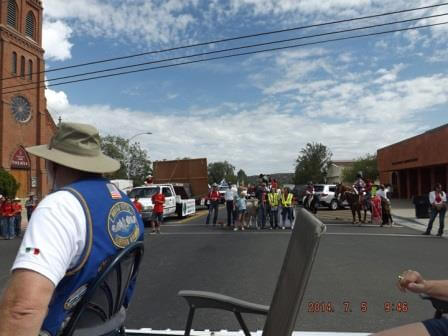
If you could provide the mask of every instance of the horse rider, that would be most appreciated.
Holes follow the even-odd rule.
[[[307,187],[305,190],[305,197],[303,203],[305,207],[310,208],[312,199],[315,193],[314,186],[312,181],[309,181]]]
[[[366,184],[363,178],[362,172],[361,171],[357,173],[357,178],[354,184],[353,183],[353,188],[356,194],[359,195],[359,199],[361,203],[363,196],[366,189]]]

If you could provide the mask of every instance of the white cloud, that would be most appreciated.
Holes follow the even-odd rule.
[[[190,26],[195,23],[195,19],[187,10],[197,6],[198,0],[139,1],[127,0],[117,2],[113,1],[85,0],[70,1],[50,0],[44,0],[44,12],[47,19],[68,21],[76,34],[87,34],[96,37],[116,38],[134,43],[145,41],[149,44],[157,43],[164,44],[175,44],[181,41],[185,43],[184,37],[188,39],[185,33]]]
[[[207,157],[209,161],[226,160],[252,174],[258,173],[261,165],[264,172],[292,171],[294,161],[299,151],[307,142],[316,141],[329,146],[335,158],[352,159],[415,134],[427,127],[423,118],[439,107],[448,103],[448,75],[435,68],[427,72],[421,70],[421,65],[403,57],[408,50],[429,45],[429,30],[395,35],[375,43],[376,49],[358,51],[356,47],[343,49],[309,48],[254,56],[242,62],[243,74],[262,95],[258,102],[248,101],[241,103],[212,101],[178,111],[170,105],[170,101],[183,98],[173,83],[159,97],[166,100],[166,110],[134,110],[101,104],[86,106],[81,103],[71,104],[63,91],[46,90],[48,108],[55,118],[62,116],[64,121],[79,121],[99,125],[101,132],[129,137],[143,130],[151,131],[155,136],[144,136],[137,138],[148,150],[152,159],[170,159],[178,157]],[[77,33],[149,44],[184,44],[196,37],[203,24],[201,17],[215,17],[210,12],[219,13],[223,20],[230,15],[239,15],[237,20],[266,15],[266,23],[286,17],[317,22],[335,18],[377,13],[422,5],[422,1],[411,2],[402,0],[391,3],[378,0],[341,0],[325,1],[303,0],[235,0],[223,1],[175,0],[159,1],[127,0],[117,1],[81,0],[65,2],[58,0],[45,0],[46,16],[46,30],[55,35],[45,38],[56,42],[46,45],[47,55],[55,59],[66,59],[70,57],[70,38]],[[216,74],[231,74],[226,62],[209,65],[207,70]],[[434,62],[447,60],[446,44],[440,47],[429,60]],[[140,95],[145,84],[132,84],[123,92],[129,95]],[[392,57],[395,50],[404,52],[398,62]],[[403,36],[411,43],[403,48]],[[410,63],[408,68],[400,62]],[[208,14],[202,13],[204,5]],[[415,69],[417,75],[409,69]]]
[[[61,91],[55,91],[51,89],[46,89],[45,92],[45,97],[46,95],[48,109],[52,112],[53,118],[55,115],[59,115],[58,116],[68,110],[70,106],[68,98],[65,92]]]
[[[378,74],[382,75],[381,76],[381,77],[373,81],[373,83],[378,84],[383,84],[387,82],[391,82],[396,80],[398,75],[406,66],[403,64],[397,64],[399,65],[394,65],[392,69],[390,70],[382,69],[378,70]]]
[[[390,105],[390,101],[383,103],[376,101],[380,95],[363,100],[358,104],[347,105],[347,109],[356,108],[364,113],[372,115],[373,122],[363,123],[361,128],[357,117],[347,118],[330,122],[323,119],[317,121],[314,117],[296,113],[286,113],[281,105],[273,104],[260,104],[252,107],[230,103],[226,103],[209,109],[192,108],[192,113],[186,116],[164,113],[157,111],[140,111],[101,105],[87,106],[71,105],[63,92],[46,91],[49,110],[55,118],[62,116],[63,121],[71,121],[88,123],[99,126],[101,134],[113,134],[128,138],[140,131],[150,130],[154,136],[142,136],[137,139],[150,154],[152,160],[171,159],[178,157],[206,157],[209,162],[226,160],[250,174],[260,173],[260,169],[267,173],[293,171],[293,165],[300,149],[308,142],[320,142],[328,146],[336,158],[350,159],[374,152],[381,147],[413,135],[425,127],[424,123],[415,121],[411,115],[404,113],[445,102],[447,95],[442,89],[419,93],[416,89],[419,85],[431,83],[435,78],[428,78],[416,83],[405,82],[397,84],[397,90],[404,92],[396,105]],[[383,108],[387,108],[387,114],[394,114],[396,106],[402,109],[399,113],[399,122],[392,124],[388,118],[383,118]],[[339,106],[331,98],[326,100],[327,112],[334,112]],[[403,106],[399,106],[413,94],[417,94],[416,98]],[[380,137],[374,136],[380,129],[388,129]],[[425,101],[416,105],[421,100]]]
[[[45,20],[43,24],[43,47],[45,51],[45,55],[47,59],[51,59],[61,61],[71,58],[71,49],[73,45],[69,40],[72,34],[72,30],[67,24],[62,21],[58,20],[55,21]]]

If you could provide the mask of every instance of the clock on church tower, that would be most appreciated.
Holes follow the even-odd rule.
[[[17,197],[24,198],[33,193],[43,197],[48,191],[45,166],[42,160],[29,156],[24,149],[30,146],[48,143],[57,126],[47,110],[44,89],[41,85],[44,75],[44,51],[42,47],[42,26],[43,8],[40,0],[2,0],[0,4],[0,53],[1,61],[0,74],[1,78],[0,87],[1,102],[0,107],[0,165],[12,174],[21,185]]]

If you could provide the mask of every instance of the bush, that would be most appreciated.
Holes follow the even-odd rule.
[[[11,198],[15,197],[20,185],[15,179],[12,175],[2,168],[0,168],[0,193],[4,196]]]

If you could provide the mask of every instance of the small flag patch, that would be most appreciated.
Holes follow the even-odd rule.
[[[27,247],[25,250],[26,253],[31,253],[35,255],[39,255],[40,251],[38,248],[33,248]]]
[[[107,184],[107,187],[109,191],[112,198],[113,199],[120,199],[122,198],[120,193],[117,187],[113,184],[109,184],[111,183]]]

